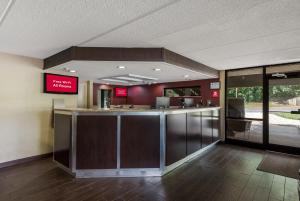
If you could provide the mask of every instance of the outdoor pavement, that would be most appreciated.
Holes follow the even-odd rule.
[[[269,139],[271,144],[276,144],[289,146],[296,147],[300,147],[300,120],[296,120],[280,117],[274,114],[269,114],[270,128],[269,127],[270,134]],[[262,121],[252,121],[251,128],[249,132],[237,132],[234,138],[262,143],[262,139],[263,127]],[[246,111],[246,118],[255,118],[262,119],[262,112],[256,111]]]

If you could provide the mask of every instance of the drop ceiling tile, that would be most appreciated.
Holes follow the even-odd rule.
[[[288,32],[281,33],[276,35],[268,36],[240,42],[226,45],[219,47],[206,49],[206,50],[195,51],[195,52],[188,54],[193,58],[197,58],[201,60],[209,61],[213,61],[224,60],[232,58],[255,54],[273,51],[288,49],[298,47],[300,47],[300,28],[299,30]]]
[[[239,1],[233,0],[227,1],[217,0],[213,1],[203,0],[182,0],[165,8],[132,23],[126,26],[109,33],[87,43],[82,44],[82,46],[121,46],[130,47],[138,45],[139,46],[145,46],[149,45],[154,46],[162,46],[159,44],[150,44],[153,39],[161,37],[197,26],[203,25],[206,26],[218,24],[237,18],[242,15],[244,11],[252,7],[262,1],[249,1],[245,0]],[[180,38],[184,40],[184,37]]]
[[[236,57],[224,60],[214,61],[204,61],[209,65],[214,66],[218,69],[220,70],[231,69],[248,67],[257,66],[262,66],[272,64],[288,63],[293,62],[299,62],[300,48],[290,48],[292,49],[288,49],[272,51],[256,54],[249,55],[238,57]]]
[[[246,67],[266,62],[275,63],[278,59],[300,61],[300,57],[290,48],[297,48],[299,43],[300,15],[300,0],[294,0],[205,0],[87,0],[83,1],[66,0],[62,1],[56,0],[47,1],[43,0],[36,1],[32,0],[16,1],[7,18],[0,28],[0,51],[42,58],[49,56],[72,45],[91,46],[124,47],[164,47],[207,65],[221,69],[244,65]],[[0,11],[2,6],[0,0]],[[273,61],[270,56],[274,56]]]
[[[6,19],[0,28],[0,51],[11,52],[18,54],[40,58],[44,58],[68,47],[76,45],[93,37],[127,23],[132,20],[141,17],[173,2],[172,0],[106,0],[87,0],[83,1],[65,0],[64,1],[58,0],[27,0],[25,1],[16,1]]]
[[[275,0],[257,1],[233,1],[224,3],[224,1],[201,1],[181,1],[151,15],[141,19],[89,42],[83,45],[92,46],[112,46],[116,47],[120,46],[129,47],[165,47],[190,58],[207,65],[216,61],[222,60],[249,54],[262,53],[266,51],[284,49],[294,47],[299,44],[300,14],[300,2],[296,0],[279,1]],[[246,66],[251,66],[252,62],[249,62]]]
[[[171,49],[187,56],[190,56],[197,51],[205,50],[211,48],[220,47],[232,44],[245,42],[246,41],[269,36],[281,34],[282,33],[300,30],[300,25],[299,21],[300,17],[300,13],[299,16],[291,15],[293,16],[285,16],[278,18],[265,19],[262,23],[258,23],[259,19],[248,21],[244,19],[226,23],[224,27],[207,25],[205,26],[199,26],[195,27],[158,38],[154,39],[149,43],[153,44],[160,44]]]
[[[0,3],[0,16],[1,16],[7,6],[9,2],[9,0],[1,0]]]

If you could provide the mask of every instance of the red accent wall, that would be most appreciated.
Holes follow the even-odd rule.
[[[115,95],[114,88],[117,87],[122,87],[122,88],[125,86],[109,85],[95,83],[93,85],[93,104],[96,105],[97,105],[97,93],[98,89],[107,89],[112,91],[112,101],[111,99],[112,103],[110,104],[114,105],[118,105],[127,104],[127,97],[116,97]]]
[[[114,90],[115,87],[123,87],[125,86],[107,85],[94,83],[93,92],[94,93],[93,100],[94,105],[97,105],[97,89],[108,89],[112,90],[112,104],[115,105],[129,104],[130,105],[148,105],[155,106],[156,97],[163,96],[164,87],[165,88],[179,87],[200,86],[201,88],[201,94],[204,104],[206,104],[209,98],[214,105],[219,106],[219,98],[211,98],[212,90],[210,90],[210,83],[219,81],[219,79],[209,79],[205,80],[186,81],[180,82],[173,82],[160,84],[146,85],[132,86],[128,87],[128,97],[115,97]],[[180,97],[172,97],[170,104],[173,106],[180,106]],[[200,102],[201,97],[193,97],[195,103]]]
[[[219,81],[219,79],[209,79],[205,80],[186,81],[180,82],[174,82],[159,84],[149,85],[133,86],[128,88],[128,91],[127,104],[140,105],[150,105],[154,106],[155,104],[156,97],[160,96],[164,96],[163,95],[164,88],[181,87],[196,86],[200,86],[201,88],[201,94],[204,104],[206,104],[208,99],[212,100],[212,104],[219,106],[219,98],[212,98],[211,96],[210,83]],[[171,102],[170,104],[174,106],[179,106],[180,104],[180,98],[176,97],[172,98],[171,97]],[[192,97],[194,98],[194,102],[196,103],[200,102],[201,97]]]

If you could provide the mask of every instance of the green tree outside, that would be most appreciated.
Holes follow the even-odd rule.
[[[281,85],[271,86],[269,89],[269,95],[270,101],[281,103],[285,103],[288,99],[291,99],[296,97],[300,97],[300,84],[298,85]],[[227,91],[228,97],[236,97],[234,98],[240,97],[244,98],[247,103],[252,102],[262,102],[263,98],[263,87],[259,86],[255,86],[253,87],[248,87],[230,88],[229,87]]]

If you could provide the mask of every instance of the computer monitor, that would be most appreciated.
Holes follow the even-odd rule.
[[[170,98],[168,97],[156,97],[156,107],[157,109],[164,108],[169,108],[170,104]]]
[[[194,99],[192,98],[184,98],[184,103],[185,107],[190,107],[194,106]]]

